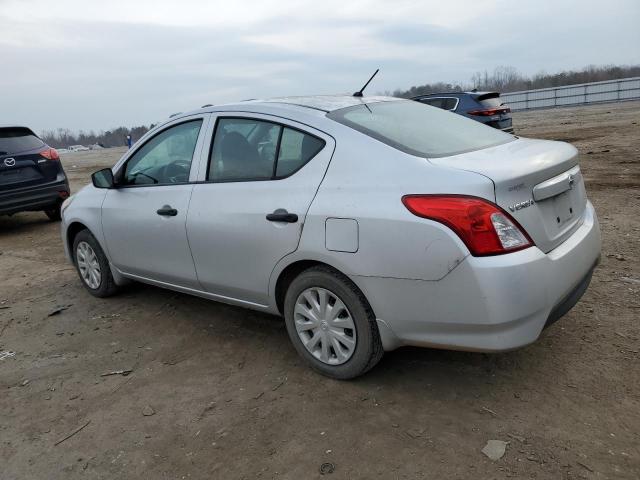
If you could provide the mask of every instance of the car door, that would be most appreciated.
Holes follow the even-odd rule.
[[[115,172],[116,188],[109,189],[102,206],[102,224],[106,246],[113,264],[121,271],[127,274],[179,286],[199,289],[197,278],[186,234],[186,219],[196,171],[197,159],[201,152],[209,114],[183,118],[171,123],[138,146],[135,150]]]
[[[202,169],[202,182],[194,186],[187,222],[187,230],[199,281],[205,290],[219,296],[261,305],[268,304],[268,286],[271,273],[278,260],[297,249],[306,214],[329,164],[335,144],[331,137],[308,127],[263,115],[234,113],[233,116],[217,115],[212,134],[212,143],[206,168]]]

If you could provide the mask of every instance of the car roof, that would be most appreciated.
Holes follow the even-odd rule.
[[[357,97],[346,95],[325,95],[293,96],[264,99],[252,99],[238,102],[214,105],[209,104],[195,110],[177,113],[159,123],[156,127],[160,128],[169,123],[190,116],[206,113],[226,113],[237,112],[279,115],[294,121],[305,123],[318,128],[319,122],[323,122],[327,113],[344,108],[375,103],[399,101],[412,101],[406,99],[384,96],[369,96]]]
[[[0,130],[7,129],[20,129],[27,130],[32,135],[36,137],[40,138],[31,128],[26,126],[20,125],[4,124],[0,124]]]
[[[352,95],[316,95],[314,96],[300,96],[280,97],[263,100],[255,100],[254,103],[278,103],[318,110],[325,112],[329,112],[348,107],[365,104],[382,102],[395,101],[400,99],[393,97],[381,96],[355,97]]]
[[[467,91],[463,92],[444,92],[424,94],[411,97],[411,99],[416,99],[430,97],[448,96],[463,95],[468,95],[474,97],[478,97],[486,95],[495,95],[499,96],[500,94],[499,92],[489,91]]]
[[[5,124],[0,124],[0,128],[21,128],[26,129],[32,131],[31,128],[28,127],[23,125]]]
[[[284,105],[299,110],[314,110],[327,113],[336,110],[353,106],[372,103],[395,101],[399,101],[404,100],[396,97],[378,96],[355,97],[352,95],[311,95],[309,96],[294,96],[280,97],[265,99],[252,99],[238,102],[206,106],[199,110],[205,111],[236,110],[240,108],[246,108],[248,104],[252,107],[259,106],[274,106],[274,104]]]

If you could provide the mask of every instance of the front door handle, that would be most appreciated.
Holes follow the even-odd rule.
[[[170,206],[171,205],[164,205],[162,208],[158,209],[156,213],[159,215],[166,216],[176,216],[178,213],[178,211]]]
[[[295,223],[299,220],[297,214],[289,213],[284,209],[278,209],[271,213],[266,215],[266,219],[269,221],[278,222]]]

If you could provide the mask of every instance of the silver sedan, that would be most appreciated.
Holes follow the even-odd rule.
[[[383,97],[318,96],[274,99],[208,107],[176,116],[147,133],[113,168],[95,172],[89,185],[63,203],[62,236],[68,258],[75,265],[86,289],[98,298],[110,295],[131,279],[219,301],[284,316],[289,336],[298,353],[316,370],[333,378],[350,379],[371,369],[387,351],[406,345],[482,351],[503,351],[533,343],[544,328],[565,314],[585,292],[600,254],[601,241],[596,214],[586,195],[576,149],[567,143],[519,138],[445,111],[415,102]]]

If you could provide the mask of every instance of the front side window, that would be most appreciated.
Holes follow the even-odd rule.
[[[207,179],[214,182],[268,180],[287,177],[302,167],[324,147],[324,142],[316,137],[282,125],[262,120],[243,118],[220,118],[217,123],[211,152]]]
[[[133,154],[126,164],[121,184],[130,185],[179,184],[188,182],[191,165],[195,148],[202,123],[201,119],[179,124],[169,128],[156,135]]]
[[[465,117],[438,109],[431,108],[414,101],[399,100],[395,101],[363,104],[336,110],[327,114],[327,117],[350,127],[403,152],[422,157],[444,157],[503,144],[515,140],[513,136]]]

